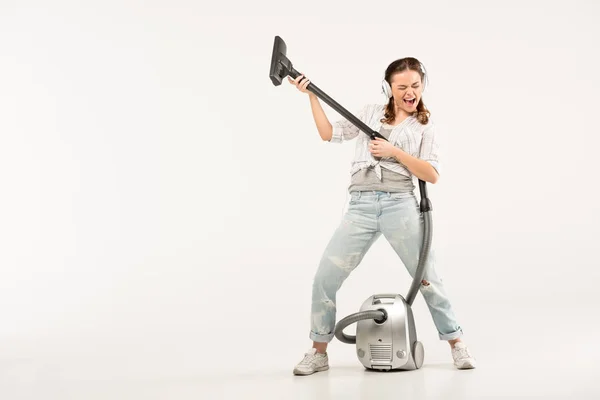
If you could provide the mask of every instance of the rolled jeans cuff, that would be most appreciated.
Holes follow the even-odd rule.
[[[451,333],[444,334],[438,333],[439,335],[440,340],[448,341],[449,340],[454,340],[459,338],[463,336],[463,332],[461,328],[459,328],[459,329]]]
[[[315,342],[328,343],[332,341],[334,336],[334,333],[326,334],[318,334],[316,333],[311,331],[309,337],[311,340]]]

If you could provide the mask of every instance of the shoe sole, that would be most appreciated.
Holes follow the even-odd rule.
[[[459,364],[455,363],[456,368],[461,369],[474,369],[476,368],[475,363],[473,363],[466,361],[468,362],[466,362]]]
[[[304,376],[313,374],[316,372],[320,372],[325,371],[329,369],[329,366],[325,366],[317,368],[315,370],[311,371],[303,372],[305,371],[300,371],[296,369],[293,370],[294,375],[300,375]]]

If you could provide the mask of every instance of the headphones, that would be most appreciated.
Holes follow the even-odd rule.
[[[384,77],[382,80],[382,92],[388,99],[392,97],[392,89],[390,85]]]
[[[382,92],[388,99],[393,97],[392,96],[392,89],[390,85],[384,77],[382,80]],[[426,84],[428,83],[428,75],[423,64],[421,62],[420,64],[421,70],[423,71],[424,75],[424,79],[422,83],[423,87],[422,93],[423,92],[425,91]]]

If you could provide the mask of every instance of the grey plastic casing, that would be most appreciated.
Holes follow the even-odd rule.
[[[358,358],[365,368],[380,370],[411,370],[420,368],[423,364],[424,352],[422,344],[418,342],[412,310],[400,294],[379,294],[371,296],[363,302],[359,312],[370,310],[383,310],[387,316],[381,324],[374,319],[365,319],[357,322],[356,335],[356,350]]]

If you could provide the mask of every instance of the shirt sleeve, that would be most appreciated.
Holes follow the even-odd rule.
[[[337,121],[332,124],[333,130],[332,134],[331,143],[340,143],[354,139],[361,132],[359,128],[346,119],[342,119]],[[368,110],[368,106],[365,106],[354,115],[363,122],[366,122],[366,118]]]
[[[434,125],[430,122],[425,129],[423,133],[420,149],[420,153],[419,158],[430,163],[436,170],[438,174],[440,174],[441,168],[441,163],[439,157],[439,143],[436,137],[436,130]]]

